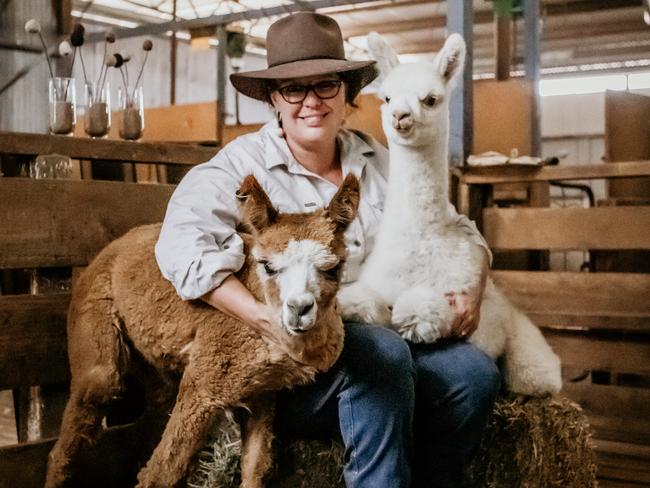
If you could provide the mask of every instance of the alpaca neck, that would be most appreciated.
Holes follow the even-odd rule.
[[[416,146],[406,146],[393,143],[389,143],[390,159],[390,172],[386,206],[387,210],[394,207],[401,215],[413,215],[418,219],[418,213],[426,216],[427,220],[437,220],[446,214],[449,200],[448,191],[448,124],[444,124],[439,129],[437,136],[424,145]]]

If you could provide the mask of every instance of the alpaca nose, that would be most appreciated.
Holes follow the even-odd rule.
[[[413,120],[412,116],[410,112],[400,111],[395,111],[393,114],[393,118],[392,123],[393,127],[398,130],[406,130],[410,128],[413,124]]]
[[[297,299],[289,299],[287,302],[287,306],[298,316],[303,316],[307,314],[314,306],[314,302],[313,298],[307,299]]]

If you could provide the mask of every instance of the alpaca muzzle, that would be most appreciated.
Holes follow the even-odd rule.
[[[414,123],[414,119],[410,113],[394,112],[392,120],[392,125],[395,130],[401,133],[405,133],[412,129]]]
[[[312,328],[316,322],[316,317],[317,305],[314,296],[310,294],[302,294],[296,296],[290,297],[285,303],[283,307],[283,323],[285,327],[290,334],[298,334],[303,333]]]

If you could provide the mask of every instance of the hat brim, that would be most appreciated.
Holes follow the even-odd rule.
[[[268,81],[322,75],[333,73],[341,73],[357,71],[361,81],[361,88],[370,83],[377,75],[374,60],[360,61],[352,61],[333,59],[309,59],[284,64],[261,70],[230,74],[230,80],[234,87],[241,93],[252,98],[263,101],[268,101],[268,95],[267,91]]]

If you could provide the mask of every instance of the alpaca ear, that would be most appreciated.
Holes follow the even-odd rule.
[[[336,225],[338,232],[344,232],[352,221],[356,218],[360,197],[360,188],[358,179],[352,173],[348,174],[343,183],[328,205],[327,210],[330,217]]]
[[[236,197],[240,208],[240,212],[243,223],[249,227],[255,232],[259,232],[275,222],[278,214],[267,195],[259,183],[253,175],[249,175],[243,180],[239,189],[236,193]]]
[[[443,47],[436,57],[436,67],[439,74],[446,84],[462,73],[465,64],[466,48],[464,39],[458,33],[452,33],[447,39]]]
[[[376,32],[370,32],[367,37],[368,49],[371,55],[371,57],[377,61],[377,68],[379,73],[378,80],[383,81],[391,70],[400,63],[396,53],[394,51],[382,37]]]

